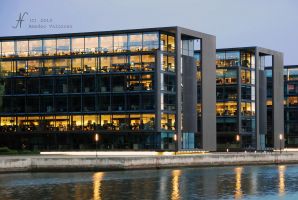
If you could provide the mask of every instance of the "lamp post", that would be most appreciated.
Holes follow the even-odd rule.
[[[240,135],[238,134],[237,133],[236,138],[237,144],[239,144],[239,150],[240,148]]]
[[[175,147],[175,155],[177,151],[177,134],[174,134],[173,141],[174,139]]]
[[[280,155],[282,151],[282,145],[283,135],[281,134],[279,135],[280,145]]]
[[[99,136],[96,132],[95,136],[96,148],[96,159],[97,157],[97,150],[98,144]]]

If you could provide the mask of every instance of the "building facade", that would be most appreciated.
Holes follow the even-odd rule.
[[[289,66],[284,66],[284,119],[285,127],[284,125],[285,141],[285,147],[290,148],[298,148],[298,66],[291,65]],[[266,68],[268,93],[267,92],[268,100],[267,104],[268,112],[268,118],[272,118],[272,92],[273,94],[272,85],[272,78],[271,67]],[[269,120],[268,125],[268,132],[267,143],[272,147],[271,137],[272,139],[272,124]]]
[[[224,151],[227,149],[235,150],[252,149],[262,150],[269,146],[266,141],[266,136],[271,135],[272,137],[267,140],[271,142],[271,147],[280,148],[279,134],[283,134],[283,117],[277,114],[284,111],[280,110],[283,106],[283,55],[279,52],[258,47],[245,47],[243,48],[237,48],[217,49],[216,56],[216,97],[217,101],[216,106],[217,134],[217,150]],[[267,115],[266,102],[267,98],[266,77],[265,67],[263,59],[269,55],[274,61],[274,67],[270,69],[271,74],[275,74],[275,92],[272,99],[274,99],[274,113],[274,118]],[[269,130],[272,134],[267,134],[267,123],[274,123],[276,128]],[[197,67],[200,63],[200,52],[196,50],[195,57],[197,61]],[[202,78],[198,75],[198,79]]]
[[[99,149],[136,149],[174,150],[199,148],[212,151],[216,150],[215,108],[215,37],[210,35],[178,27],[158,28],[86,33],[6,37],[0,38],[1,57],[0,64],[0,133],[0,146],[5,146],[16,149],[23,147],[30,149],[48,150],[91,149],[95,147],[94,135],[99,134]],[[198,82],[201,91],[200,100],[201,106],[204,107],[197,117],[196,106],[197,102],[197,84],[194,54],[194,41],[199,39],[202,55],[200,73],[204,78]],[[200,119],[199,132],[197,126],[197,119]]]

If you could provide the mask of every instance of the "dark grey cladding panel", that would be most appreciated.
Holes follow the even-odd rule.
[[[261,138],[265,138],[260,135],[265,135],[267,131],[267,103],[266,105],[267,97],[267,84],[266,75],[264,70],[260,70],[259,73],[259,96],[259,120],[260,128],[259,126],[260,131],[258,132],[261,133],[257,135],[257,140],[260,141],[256,144],[258,144],[258,147],[256,147],[260,150],[263,150],[265,146],[265,144],[260,142],[264,142],[266,141],[262,141]]]
[[[196,109],[197,99],[197,89],[196,70],[195,61],[193,57],[187,56],[182,56],[183,78],[182,76],[183,92],[182,90],[183,100],[182,104],[183,120],[182,122],[183,126],[183,131],[186,132],[197,132],[197,113]]]

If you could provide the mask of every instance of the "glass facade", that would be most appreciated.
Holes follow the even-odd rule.
[[[231,50],[218,50],[216,54],[216,94],[217,102],[216,106],[217,126],[217,146],[218,150],[225,150],[228,148],[249,148],[254,144],[252,143],[255,133],[256,115],[255,108],[255,56],[254,51],[250,51],[245,49],[233,49]],[[199,60],[201,55],[197,51],[194,56]],[[201,80],[199,69],[197,74],[198,80]],[[235,141],[238,134],[241,142]],[[198,112],[200,112],[200,105],[198,105]],[[198,60],[197,62],[197,67],[200,68]],[[199,86],[198,88],[198,95],[199,93]]]
[[[298,117],[297,119],[298,113],[298,66],[285,66],[284,69],[284,109],[285,143],[285,147],[292,148],[298,148]],[[268,108],[267,114],[268,118],[271,119],[272,117],[272,71],[271,67],[266,69],[268,91],[267,96],[267,110]],[[272,135],[272,120],[269,120],[268,119],[267,126],[269,134],[269,142]]]
[[[160,133],[156,132],[156,103],[162,103],[161,128],[172,139],[175,128],[175,114],[176,110],[175,93],[175,38],[170,34],[155,32],[138,33],[82,36],[75,37],[35,38],[37,39],[0,41],[1,52],[0,69],[0,127],[2,132],[14,134],[19,133],[25,133],[29,136],[47,134],[43,139],[27,140],[23,136],[11,146],[18,148],[24,143],[31,148],[44,149],[91,149],[94,145],[91,135],[87,136],[85,141],[77,142],[73,134],[86,133],[100,133],[100,148],[111,149],[160,149],[162,140]],[[160,50],[160,40],[161,34],[167,38],[166,48],[162,55],[163,80],[161,85],[162,91],[162,102],[156,102],[156,88],[157,50]],[[163,137],[169,144],[161,148],[170,147],[173,141]],[[55,137],[60,139],[61,145],[52,141]]]

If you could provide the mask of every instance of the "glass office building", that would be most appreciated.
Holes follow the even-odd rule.
[[[194,43],[195,39],[205,40],[198,32],[176,27],[133,30],[68,34],[29,36],[5,37],[0,38],[1,59],[0,64],[0,146],[5,146],[16,149],[25,146],[30,149],[50,150],[65,149],[91,149],[95,147],[94,134],[99,134],[99,149],[141,149],[172,150],[176,148],[192,149],[199,146],[195,144],[195,136],[197,132],[186,124],[183,130],[182,101],[183,95],[191,95],[186,89],[182,90],[181,82],[188,84],[187,79],[183,80],[183,72],[188,76],[187,68],[195,69],[195,64],[189,61],[193,60]],[[183,61],[182,57],[188,58],[187,62]]]
[[[284,131],[285,135],[285,147],[290,148],[298,148],[298,66],[291,65],[289,66],[284,66],[284,119],[285,127]],[[268,118],[272,118],[272,92],[273,94],[272,85],[272,77],[271,68],[268,66],[266,76],[267,74],[267,84],[268,90],[267,97],[268,95],[267,108]],[[268,123],[268,135],[267,140],[269,145],[272,146],[271,137],[272,139],[272,124],[269,119]]]
[[[217,150],[222,151],[226,151],[226,149],[235,150],[259,150],[267,148],[269,140],[273,148],[275,140],[275,148],[280,144],[272,137],[266,141],[264,136],[268,136],[267,131],[266,123],[273,122],[272,117],[266,115],[266,98],[267,90],[266,86],[265,69],[263,62],[264,58],[268,56],[272,56],[279,60],[282,56],[277,52],[270,50],[257,47],[246,47],[240,48],[217,49],[216,54],[216,112],[217,134]],[[200,63],[200,52],[196,51],[195,56],[198,68]],[[275,73],[282,72],[282,66],[276,62]],[[279,118],[275,117],[274,121],[283,121],[282,117]],[[276,127],[275,135],[282,133]],[[275,99],[279,94],[281,90],[276,90]],[[282,100],[274,105],[280,107]],[[198,111],[200,111],[200,104],[198,101]],[[198,75],[198,81],[203,77]],[[270,74],[274,73],[271,67]]]

